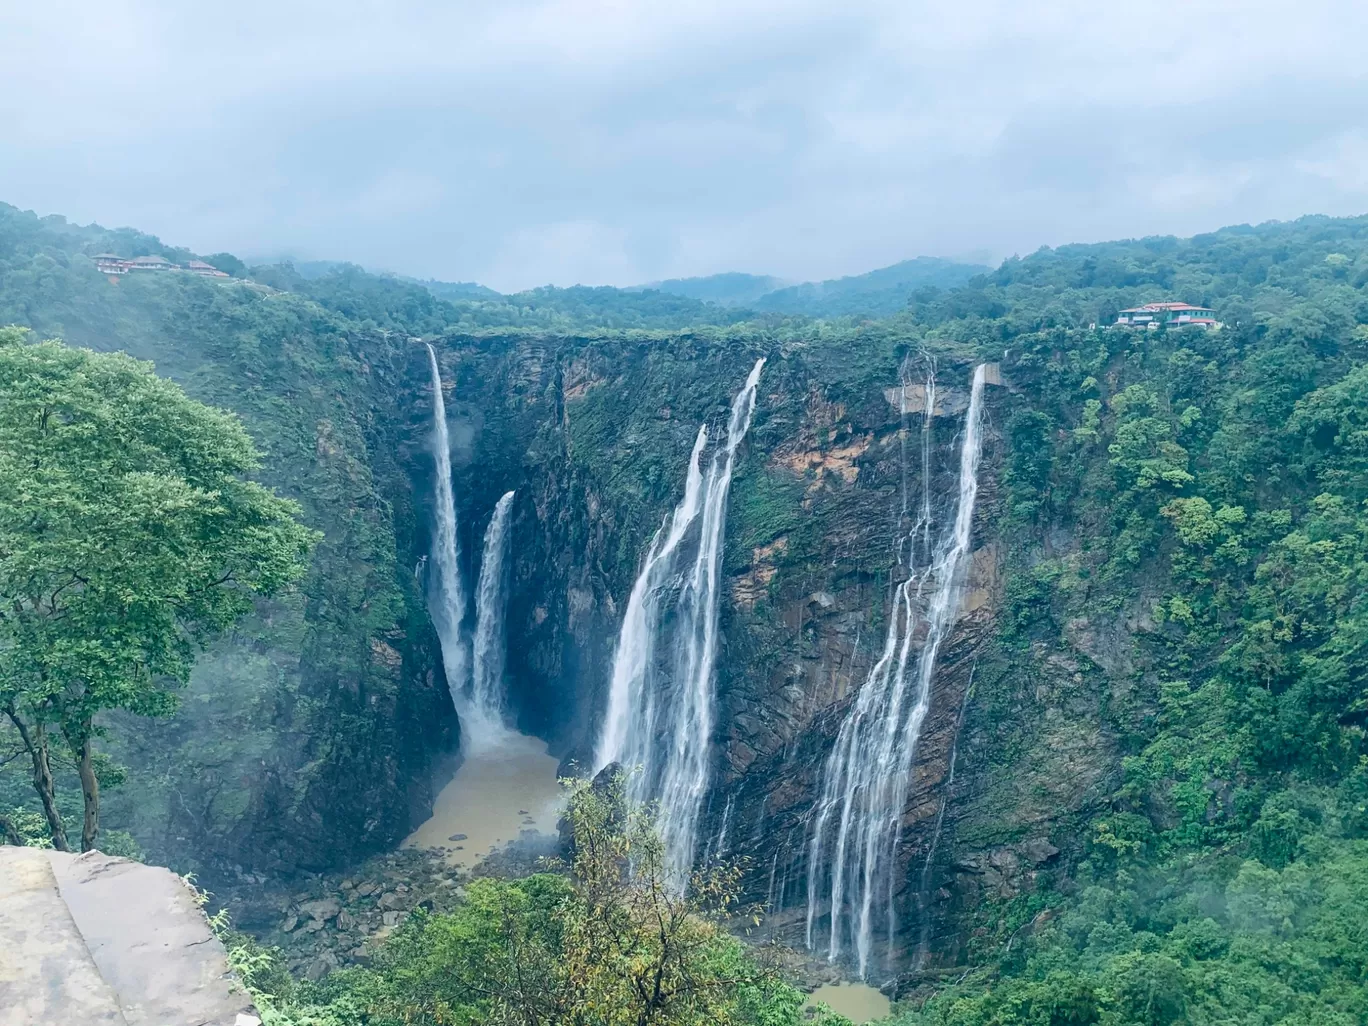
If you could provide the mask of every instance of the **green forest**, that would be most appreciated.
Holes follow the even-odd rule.
[[[837,541],[844,502],[871,475],[782,475],[803,410],[834,410],[813,451],[847,447],[908,354],[999,365],[1004,386],[991,411],[991,525],[1000,577],[965,708],[983,742],[965,755],[981,800],[1010,812],[1049,801],[1001,783],[1024,764],[1048,765],[1036,726],[1056,715],[1101,782],[1074,806],[1039,818],[1057,853],[1030,880],[953,914],[956,946],[899,976],[891,1021],[898,1026],[1356,1026],[1368,1017],[1368,217],[1312,217],[1212,233],[1050,248],[966,275],[939,265],[862,290],[803,287],[792,305],[738,283],[751,307],[651,289],[546,288],[507,297],[334,266],[321,275],[209,254],[229,279],[137,272],[111,283],[89,261],[94,252],[191,258],[148,235],[72,225],[0,205],[0,431],[0,824],[10,842],[114,851],[196,873],[211,891],[237,867],[286,876],[334,871],[398,844],[431,797],[431,779],[455,735],[431,628],[412,566],[426,539],[421,339],[451,348],[459,415],[477,423],[489,481],[463,465],[460,482],[483,503],[514,464],[543,471],[539,500],[567,496],[540,552],[589,551],[605,580],[625,591],[644,543],[669,509],[696,423],[730,398],[741,357],[770,356],[775,381],[736,487],[727,572],[775,559],[747,614],[723,615],[736,665],[777,663],[807,641],[776,610],[838,564],[876,579],[879,553]],[[658,843],[644,811],[582,783],[572,785],[565,854],[533,873],[471,879],[453,908],[414,910],[364,964],[305,981],[245,923],[216,922],[269,1024],[726,1023],[778,1026],[812,1020],[773,945],[758,943],[771,911],[746,882],[754,864],[711,866],[683,899],[657,885]],[[1160,300],[1212,307],[1220,329],[1113,327],[1118,310]],[[529,633],[528,650],[567,651],[565,637]],[[1075,699],[1042,698],[1061,674]],[[548,566],[565,604],[576,581]],[[617,519],[588,520],[589,497]]]

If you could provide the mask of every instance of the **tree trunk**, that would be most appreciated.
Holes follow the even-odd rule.
[[[91,721],[87,719],[80,724],[78,733],[64,731],[76,760],[83,793],[84,811],[81,845],[83,853],[94,849],[99,830],[99,785],[93,766],[93,731]]]
[[[4,710],[19,732],[22,741],[31,758],[33,769],[33,784],[40,798],[48,823],[54,850],[70,851],[63,821],[56,807],[55,798],[55,787],[51,771],[46,736],[40,723],[32,732],[18,714],[14,707],[10,706]]]

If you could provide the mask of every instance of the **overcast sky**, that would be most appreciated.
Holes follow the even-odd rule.
[[[138,227],[197,250],[352,260],[374,268],[514,289],[541,284],[622,284],[735,269],[808,280],[856,273],[920,254],[995,259],[1045,245],[1162,233],[1190,234],[1232,223],[1368,211],[1368,4],[1361,0],[939,0],[594,0],[455,2],[451,0],[231,0],[0,0],[0,200],[79,221]]]

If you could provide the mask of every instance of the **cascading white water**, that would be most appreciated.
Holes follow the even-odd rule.
[[[476,592],[476,624],[473,646],[471,696],[467,707],[468,735],[478,745],[490,745],[503,739],[509,733],[504,716],[504,677],[505,643],[503,619],[506,600],[505,556],[507,545],[507,524],[515,492],[510,490],[499,499],[485,533],[480,574]]]
[[[464,722],[466,710],[463,696],[468,680],[469,664],[463,634],[466,605],[466,597],[460,570],[456,511],[451,470],[450,446],[441,376],[434,347],[428,343],[433,399],[433,454],[436,466],[435,496],[436,514],[436,529],[433,541],[432,562],[436,569],[429,591],[430,612],[438,635],[448,686],[458,713]]]
[[[852,703],[824,769],[822,791],[815,809],[808,861],[807,945],[815,947],[814,928],[819,906],[829,903],[828,958],[838,959],[848,938],[853,944],[860,977],[867,975],[872,948],[876,897],[885,903],[890,943],[894,933],[894,859],[913,761],[927,714],[938,654],[956,619],[970,549],[974,506],[977,495],[985,367],[975,370],[961,444],[958,494],[954,517],[931,545],[933,520],[929,475],[931,428],[935,402],[934,373],[926,380],[922,446],[922,503],[915,522],[900,542],[899,555],[907,576],[894,590],[884,647]],[[903,523],[908,511],[905,491]]]
[[[714,672],[717,650],[719,576],[727,503],[736,450],[750,427],[759,377],[766,360],[759,358],[732,405],[725,444],[713,450],[705,472],[701,461],[709,439],[706,424],[700,428],[690,457],[684,497],[654,537],[631,593],[614,657],[607,715],[596,757],[595,772],[616,761],[628,768],[628,796],[635,802],[658,800],[657,825],[666,849],[667,869],[676,886],[684,887],[694,860],[696,827],[709,780],[710,744],[714,714]],[[661,635],[662,613],[671,597],[674,601],[672,656],[668,673],[658,673],[657,646]],[[691,565],[679,566],[687,541],[696,544]]]

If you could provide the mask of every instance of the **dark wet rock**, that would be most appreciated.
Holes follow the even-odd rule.
[[[1034,838],[1022,844],[1022,853],[1031,863],[1041,864],[1049,861],[1060,853],[1060,849],[1050,843],[1049,839],[1041,838]]]
[[[341,911],[342,905],[337,897],[328,897],[300,903],[299,910],[301,914],[306,915],[314,919],[326,921],[335,917]]]
[[[456,833],[449,836],[448,840],[453,842],[458,841],[463,841],[468,839],[468,835],[464,833]]]

